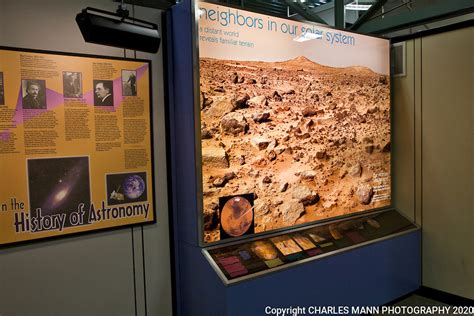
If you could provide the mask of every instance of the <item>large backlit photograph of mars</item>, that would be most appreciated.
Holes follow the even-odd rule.
[[[341,31],[352,42],[335,44],[327,41],[337,31],[321,26],[275,18],[239,10],[239,14],[258,19],[273,21],[278,25],[291,24],[301,30],[305,27],[319,29],[322,35],[319,39],[309,38],[299,42],[296,37],[277,30],[247,28],[232,24],[224,28],[206,15],[213,10],[233,12],[230,8],[207,3],[199,3],[203,13],[199,21],[200,87],[200,123],[201,133],[204,242],[212,242],[222,240],[219,213],[219,199],[224,196],[254,193],[254,232],[260,233],[390,206],[391,162],[389,42],[384,39]],[[230,38],[229,31],[233,31],[232,40],[249,43],[254,46],[234,46],[224,39]]]
[[[336,68],[320,65],[304,57],[281,62],[247,62],[201,58],[201,123],[205,235],[206,242],[220,240],[216,217],[219,197],[231,194],[256,192],[255,209],[255,231],[260,232],[381,207],[388,205],[390,165],[390,94],[389,77],[362,67]]]
[[[42,215],[66,214],[66,220],[65,227],[71,226],[69,219],[69,213],[77,211],[80,204],[84,204],[84,210],[88,211],[90,206],[91,196],[90,190],[89,157],[66,157],[64,158],[27,159],[28,175],[28,186],[31,217],[37,217],[39,208]],[[87,223],[87,217],[83,220]]]

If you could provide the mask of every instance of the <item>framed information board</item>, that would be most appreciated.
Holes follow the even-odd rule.
[[[153,164],[151,113],[151,62],[146,60],[132,60],[41,51],[31,51],[0,47],[0,179],[0,245],[93,230],[154,221]]]
[[[206,2],[199,2],[197,7],[199,15],[198,25],[202,178],[202,239],[206,244],[228,239],[245,238],[249,235],[290,228],[315,222],[391,206],[391,144],[390,115],[389,40],[335,29],[311,23],[288,20]]]

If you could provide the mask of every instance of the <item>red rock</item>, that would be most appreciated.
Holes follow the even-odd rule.
[[[391,151],[391,142],[389,142],[391,141],[387,142],[384,146],[382,150],[382,152],[386,153]]]
[[[308,186],[301,185],[294,187],[292,193],[292,197],[305,205],[311,205],[316,203],[319,199],[319,195],[311,190]]]
[[[251,144],[256,148],[259,150],[263,150],[267,148],[271,141],[272,140],[260,137],[255,137],[251,139]]]
[[[313,116],[317,114],[317,110],[315,108],[311,107],[305,107],[302,111],[302,115],[305,117]]]
[[[216,168],[227,168],[229,167],[229,163],[227,157],[227,155],[224,149],[219,147],[213,147],[207,146],[202,148],[202,160],[204,165],[210,166]]]
[[[276,101],[282,101],[282,97],[281,96],[278,92],[279,91],[274,91],[272,95],[272,98]]]
[[[374,194],[373,188],[369,185],[368,184],[364,184],[360,186],[359,186],[357,190],[356,194],[358,198],[360,203],[366,205],[370,204],[372,198]]]
[[[233,135],[235,136],[241,134],[245,134],[248,128],[248,124],[245,118],[241,113],[232,112],[227,114],[221,118],[220,125],[222,133],[227,134]]]
[[[291,225],[293,225],[301,216],[305,212],[303,204],[295,200],[291,200],[289,201],[284,201],[279,207],[279,211],[281,215],[283,222],[286,226]]]
[[[256,114],[252,115],[252,119],[257,123],[260,123],[267,122],[270,116],[270,113],[268,112],[264,112],[262,113],[254,113]]]
[[[277,154],[276,154],[275,150],[270,150],[267,154],[267,158],[271,161],[275,160],[277,158]]]

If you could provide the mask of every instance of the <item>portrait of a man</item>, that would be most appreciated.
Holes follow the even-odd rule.
[[[45,80],[22,80],[22,93],[23,91],[22,105],[23,109],[46,109],[46,96],[45,98],[46,87]]]
[[[137,96],[137,80],[136,71],[130,70],[122,70],[122,95],[125,96]]]
[[[114,105],[113,96],[113,81],[109,80],[95,80],[93,81],[94,85],[94,105],[97,106],[112,106]]]
[[[82,74],[79,72],[63,72],[63,94],[64,98],[82,98]]]

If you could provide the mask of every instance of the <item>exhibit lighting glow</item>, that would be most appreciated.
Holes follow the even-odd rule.
[[[370,5],[356,4],[352,3],[347,5],[344,7],[348,10],[365,11],[367,10],[372,6]]]
[[[306,33],[300,35],[294,38],[293,40],[297,42],[303,42],[316,39],[322,38],[322,35],[320,34],[315,34],[310,32],[306,32]]]

